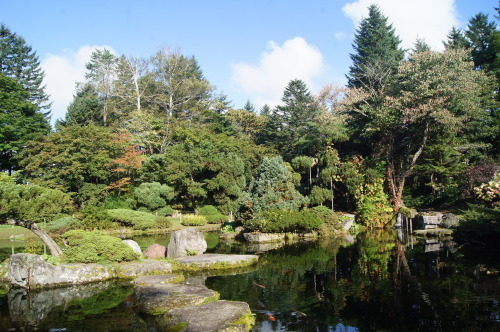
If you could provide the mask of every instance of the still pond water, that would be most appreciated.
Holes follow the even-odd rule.
[[[479,246],[456,246],[452,240],[423,240],[398,238],[396,231],[379,231],[359,235],[356,239],[333,239],[310,242],[291,243],[274,249],[262,246],[251,246],[239,243],[221,243],[215,233],[206,234],[209,251],[220,253],[238,253],[259,252],[260,258],[258,265],[229,275],[193,275],[188,277],[190,282],[202,283],[221,294],[221,299],[244,301],[249,304],[256,318],[255,331],[500,331],[499,280],[496,272],[499,268],[497,252],[486,251]],[[149,318],[134,313],[131,297],[132,291],[125,283],[100,283],[83,287],[47,290],[42,292],[26,294],[21,291],[0,295],[0,331],[156,331]],[[153,243],[168,244],[168,237],[134,238],[144,248]]]

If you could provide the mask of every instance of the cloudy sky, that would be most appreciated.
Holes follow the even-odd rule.
[[[367,6],[376,2],[393,24],[404,48],[411,48],[418,36],[437,50],[442,50],[442,41],[453,26],[465,28],[470,17],[480,12],[487,13],[494,21],[494,8],[499,6],[498,0],[237,0],[190,0],[178,1],[146,0],[136,1],[120,0],[97,1],[93,0],[79,1],[0,0],[0,20],[12,30],[25,38],[39,56],[46,75],[46,89],[53,101],[52,120],[63,117],[75,91],[75,82],[83,80],[86,65],[94,48],[107,48],[116,53],[139,57],[148,57],[164,46],[180,49],[183,54],[196,57],[207,79],[222,93],[226,94],[236,107],[242,107],[248,99],[258,108],[266,104],[273,106],[279,103],[285,86],[292,79],[299,78],[306,82],[311,91],[315,92],[328,83],[345,84],[345,75],[348,71],[354,33],[359,21],[367,15]]]

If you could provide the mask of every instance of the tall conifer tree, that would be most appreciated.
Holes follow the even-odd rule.
[[[44,73],[41,68],[39,59],[32,47],[20,36],[13,32],[2,23],[0,26],[0,72],[8,77],[13,78],[23,85],[25,89],[29,92],[28,100],[36,105],[40,109],[44,109],[46,115],[50,114],[48,110],[50,106],[49,97],[45,92],[43,83]]]
[[[356,88],[365,88],[372,91],[382,89],[389,77],[397,71],[398,65],[404,56],[404,51],[399,47],[400,40],[391,24],[388,23],[388,19],[383,15],[378,6],[372,4],[369,8],[369,16],[361,21],[356,33],[353,46],[355,53],[351,54],[351,58],[353,63],[347,76],[348,80],[348,86]]]

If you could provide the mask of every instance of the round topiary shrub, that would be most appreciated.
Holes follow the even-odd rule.
[[[198,214],[205,216],[212,215],[216,215],[221,213],[217,210],[217,208],[211,205],[206,205],[201,207],[200,207],[198,211]]]
[[[63,234],[63,237],[68,246],[65,251],[65,261],[72,263],[99,263],[114,262],[131,261],[137,258],[137,254],[133,251],[131,247],[124,243],[121,239],[111,236],[103,234],[97,231],[90,232],[82,230],[73,230]]]

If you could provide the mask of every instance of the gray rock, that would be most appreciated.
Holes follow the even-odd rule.
[[[177,258],[177,263],[179,268],[192,270],[193,269],[221,269],[237,267],[241,267],[251,265],[257,263],[258,259],[258,255],[237,255],[215,254],[206,254],[202,255],[192,256]]]
[[[189,332],[210,331],[248,331],[248,327],[243,324],[235,325],[234,322],[245,314],[249,312],[249,308],[248,303],[232,301],[221,301],[223,300],[205,304],[175,309],[171,310],[165,317],[167,324],[167,329],[186,328],[181,331]]]
[[[441,227],[450,228],[457,227],[459,223],[459,220],[457,216],[451,213],[447,213],[443,215],[442,220]]]
[[[142,255],[142,252],[139,245],[134,240],[126,239],[127,240],[123,240],[123,244],[124,243],[130,246],[134,252],[138,254],[138,255]]]
[[[106,267],[96,264],[63,264],[56,266],[49,264],[38,255],[28,254],[15,254],[10,256],[8,272],[8,278],[11,284],[18,287],[27,288],[31,289],[49,287],[81,284],[106,280],[112,278],[112,274]]]
[[[355,220],[355,215],[353,214],[344,214],[341,218],[342,228],[347,231],[351,228]]]
[[[284,240],[285,236],[285,234],[279,233],[268,233],[253,232],[249,233],[244,233],[243,235],[246,241],[252,243],[274,242],[280,242]]]
[[[154,244],[152,245],[151,245],[144,251],[143,256],[149,259],[165,258],[166,254],[166,247],[159,244]]]
[[[145,261],[141,262],[131,262],[123,263],[117,266],[115,271],[118,278],[131,278],[139,276],[155,274],[167,274],[172,272],[172,266],[170,263],[158,261]]]
[[[207,244],[202,233],[196,228],[186,228],[181,230],[173,232],[171,236],[169,244],[168,243],[167,257],[185,257],[191,255],[200,255],[204,253],[207,248]]]
[[[218,293],[202,285],[195,285],[180,283],[158,283],[160,284],[135,285],[134,294],[136,309],[140,312],[154,315],[158,315],[166,312],[171,309],[205,303],[218,300]]]

